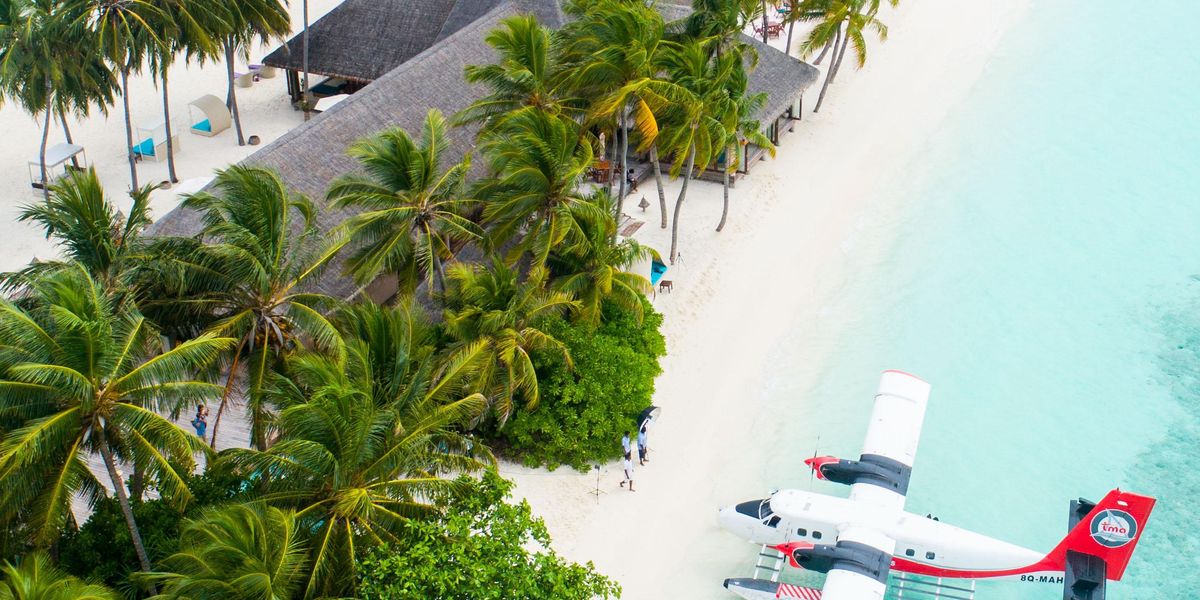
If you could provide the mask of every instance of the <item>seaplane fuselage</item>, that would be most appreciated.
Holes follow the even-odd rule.
[[[892,571],[941,577],[996,578],[1062,584],[1063,568],[1044,560],[1047,554],[1022,547],[907,511],[880,507],[848,499],[797,490],[783,490],[766,499],[749,501],[721,509],[718,520],[728,530],[751,542],[788,549],[834,543],[839,531],[849,523],[872,528],[894,540]]]

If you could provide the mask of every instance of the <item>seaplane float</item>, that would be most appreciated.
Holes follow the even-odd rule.
[[[767,497],[718,509],[718,522],[726,529],[762,547],[754,578],[727,578],[723,586],[747,600],[788,598],[835,600],[882,600],[887,592],[890,575],[904,598],[973,599],[976,579],[1013,580],[1063,589],[1064,600],[1104,600],[1106,581],[1121,579],[1154,505],[1154,498],[1114,489],[1097,504],[1082,499],[1071,502],[1068,533],[1050,552],[1038,552],[903,510],[931,385],[909,373],[891,370],[882,374],[861,456],[856,461],[821,455],[804,461],[820,479],[850,486],[847,499],[799,490],[779,490]],[[784,565],[828,574],[821,589],[789,584],[778,580]]]

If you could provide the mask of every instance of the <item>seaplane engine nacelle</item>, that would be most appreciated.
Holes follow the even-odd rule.
[[[841,541],[834,545],[812,545],[804,544],[782,549],[791,551],[788,554],[792,566],[812,571],[826,573],[836,569],[867,576],[881,583],[886,583],[892,556],[868,544],[850,541]]]
[[[879,486],[902,495],[906,495],[912,469],[899,461],[881,455],[863,454],[858,461],[829,456],[817,457],[805,460],[820,479],[847,485],[863,483]]]

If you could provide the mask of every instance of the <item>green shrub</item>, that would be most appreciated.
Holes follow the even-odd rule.
[[[358,572],[361,577],[357,597],[366,600],[476,600],[520,598],[531,600],[584,600],[619,597],[620,589],[616,583],[596,572],[593,566],[567,562],[549,549],[550,539],[543,522],[533,517],[527,503],[513,504],[505,502],[512,484],[489,470],[480,481],[461,480],[473,488],[462,499],[449,502],[442,520],[406,522],[400,541],[393,545],[374,547],[360,562]]]
[[[665,354],[665,342],[659,331],[663,318],[644,300],[644,319],[639,323],[631,312],[612,304],[605,304],[601,326],[594,329],[585,324],[552,318],[541,328],[568,346],[574,367],[571,371],[561,357],[549,352],[533,356],[539,377],[540,403],[535,410],[517,412],[509,423],[495,435],[501,452],[528,465],[554,468],[564,464],[583,471],[591,464],[619,458],[621,454],[620,437],[635,429],[638,414],[651,404],[655,379],[660,373],[659,358]]]

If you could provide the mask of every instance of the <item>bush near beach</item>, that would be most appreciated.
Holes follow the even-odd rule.
[[[660,373],[659,359],[666,351],[664,339],[659,331],[663,318],[645,300],[641,322],[630,311],[611,303],[604,306],[602,324],[596,327],[557,317],[542,327],[546,332],[566,344],[573,359],[573,369],[558,354],[546,353],[535,355],[542,397],[536,410],[520,412],[496,434],[504,451],[529,466],[546,466],[552,469],[564,464],[582,472],[592,465],[620,459],[622,451],[619,442],[623,434],[635,431],[638,415],[651,404],[655,380]]]

